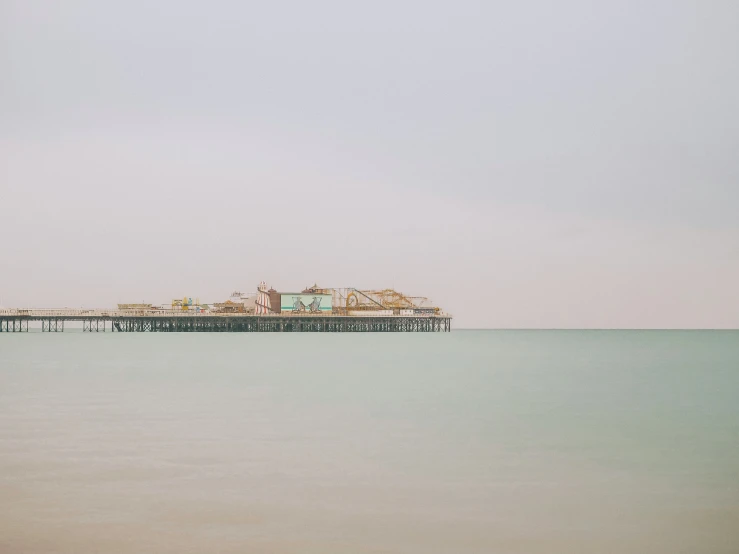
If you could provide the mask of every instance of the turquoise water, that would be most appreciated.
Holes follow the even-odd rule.
[[[450,334],[0,334],[0,553],[180,553],[184,552],[357,553],[739,553],[739,331],[456,331]]]

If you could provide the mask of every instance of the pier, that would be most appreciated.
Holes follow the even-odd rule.
[[[451,315],[366,315],[356,316],[321,314],[265,314],[259,315],[190,313],[178,311],[156,312],[131,312],[119,310],[16,310],[0,310],[0,332],[28,332],[30,322],[40,322],[42,332],[56,333],[64,331],[67,322],[82,322],[82,332],[98,333],[106,332],[328,332],[451,332]]]

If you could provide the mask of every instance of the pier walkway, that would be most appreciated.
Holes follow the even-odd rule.
[[[42,332],[63,332],[66,322],[82,322],[82,331],[87,332],[447,332],[451,331],[451,315],[368,315],[356,316],[313,314],[288,314],[249,315],[241,313],[199,313],[171,310],[153,311],[89,310],[75,310],[11,309],[0,311],[0,332],[28,332],[30,322],[40,322]]]

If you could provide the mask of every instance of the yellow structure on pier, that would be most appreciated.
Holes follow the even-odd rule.
[[[171,304],[172,310],[188,311],[191,309],[200,309],[200,303],[197,297],[193,303],[192,297],[183,297],[183,299],[173,299]]]

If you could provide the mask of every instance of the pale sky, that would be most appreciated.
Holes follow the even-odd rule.
[[[454,327],[738,328],[739,324],[739,5],[735,0],[591,2],[494,1],[256,2],[129,1],[125,2],[0,0],[0,305],[7,307],[108,307],[120,302],[165,302],[184,295],[222,302],[233,290],[254,291],[262,279],[279,290],[297,290],[309,285],[396,289],[430,298],[455,316]]]

